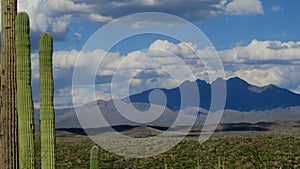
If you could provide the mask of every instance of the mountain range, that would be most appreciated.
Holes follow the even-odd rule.
[[[186,119],[197,116],[196,124],[204,124],[210,106],[212,86],[223,83],[227,83],[226,92],[226,97],[225,110],[222,118],[221,123],[231,123],[246,122],[255,123],[263,121],[273,122],[274,121],[281,121],[300,120],[300,95],[292,92],[286,89],[280,88],[272,84],[262,87],[255,86],[250,84],[244,80],[236,77],[226,80],[218,79],[211,84],[201,80],[192,81],[186,81],[176,88],[170,89],[160,89],[165,96],[166,102],[161,102],[154,100],[151,94],[155,89],[151,89],[128,97],[122,100],[133,103],[134,107],[140,110],[147,110],[150,106],[150,101],[155,103],[157,109],[164,108],[164,112],[159,118],[152,122],[143,125],[167,126],[171,125],[176,118],[179,110],[183,110],[186,116]],[[99,109],[110,125],[139,125],[138,123],[130,121],[119,114],[112,100],[105,101],[103,100],[97,100],[97,107],[91,108],[90,104],[81,107],[84,116],[93,120],[96,115],[96,109]],[[71,108],[72,109],[57,110],[56,121],[56,126],[59,128],[68,128],[81,127],[77,117],[75,109]],[[181,104],[181,96],[180,91],[185,91],[186,96],[191,99],[199,94],[200,96],[200,100],[196,102],[192,100],[184,104]],[[191,107],[199,107],[198,114],[195,114],[188,109]],[[158,95],[154,98],[159,100],[161,95]],[[196,86],[199,90],[194,90]],[[195,91],[200,92],[195,94]]]
[[[262,87],[252,85],[238,77],[234,77],[226,81],[222,79],[218,79],[211,84],[205,82],[201,80],[197,80],[193,82],[189,81],[186,81],[176,88],[170,89],[160,89],[164,92],[167,102],[165,106],[172,110],[176,110],[191,106],[198,106],[204,108],[208,110],[210,106],[212,86],[214,85],[218,86],[217,83],[222,83],[222,81],[227,84],[225,109],[231,109],[241,111],[262,110],[266,110],[278,108],[284,108],[292,106],[300,106],[300,95],[292,92],[286,89],[280,88],[272,84]],[[188,104],[183,107],[181,105],[181,99],[180,90],[187,91],[188,95],[194,95],[195,90],[188,90],[194,88],[196,85],[198,88],[200,99],[199,103],[196,105],[190,105]],[[149,103],[149,94],[156,89],[151,89],[138,94],[133,95],[129,97],[130,102]]]

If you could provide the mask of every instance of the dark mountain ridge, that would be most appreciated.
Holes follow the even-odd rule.
[[[211,84],[201,80],[197,80],[193,82],[189,81],[186,81],[176,88],[170,89],[160,89],[165,95],[167,100],[166,107],[172,110],[177,110],[185,108],[191,106],[196,106],[208,109],[210,108],[211,96],[211,90],[213,85],[219,86],[217,84],[221,82],[225,82],[227,86],[226,92],[227,94],[226,98],[225,109],[230,109],[242,111],[261,110],[266,110],[279,108],[283,108],[293,106],[300,106],[300,95],[292,92],[286,89],[280,88],[272,84],[262,87],[255,86],[250,84],[244,80],[237,77],[235,77],[227,80],[217,79]],[[200,101],[195,104],[195,102],[188,103],[184,105],[181,105],[181,97],[180,90],[185,92],[186,95],[195,96],[195,86],[197,86],[200,97]],[[133,95],[129,97],[130,102],[150,103],[149,98],[150,93],[156,89],[151,89],[141,93]]]

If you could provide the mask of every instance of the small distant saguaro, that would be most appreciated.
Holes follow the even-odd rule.
[[[99,148],[98,146],[94,146],[91,148],[90,157],[90,169],[99,169]]]

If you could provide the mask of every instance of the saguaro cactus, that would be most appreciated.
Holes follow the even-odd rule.
[[[17,0],[1,0],[1,35],[2,45],[1,49],[0,82],[0,143],[0,169],[15,169],[19,167],[18,160],[18,135],[16,103],[16,77],[15,73],[16,69],[16,65],[15,36],[15,20],[17,9]]]
[[[40,37],[39,49],[39,53],[40,75],[40,124],[41,146],[41,169],[54,169],[55,167],[55,121],[53,101],[53,76],[52,63],[53,43],[53,39],[51,33],[45,33]]]
[[[15,27],[16,33],[16,41],[17,79],[17,99],[18,121],[18,127],[19,137],[18,135],[19,143],[19,163],[21,169],[34,169],[34,112],[32,99],[31,78],[31,70],[30,47],[30,38],[29,31],[30,33],[29,22],[29,16],[24,12],[17,14]]]
[[[99,169],[99,150],[98,146],[94,146],[91,148],[90,157],[90,169]]]

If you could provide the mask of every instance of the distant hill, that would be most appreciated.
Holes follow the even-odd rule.
[[[292,92],[286,89],[280,88],[272,84],[267,86],[261,87],[256,86],[252,85],[241,79],[237,77],[235,77],[226,81],[227,87],[227,96],[226,100],[225,109],[229,109],[241,111],[262,110],[266,110],[278,108],[283,108],[293,106],[300,106],[300,95]],[[211,84],[206,83],[205,81],[200,80],[194,81],[196,82],[187,81],[181,84],[179,87],[171,89],[159,89],[164,92],[167,99],[167,107],[172,110],[178,110],[186,107],[193,106],[198,106],[209,110],[211,98],[211,86],[225,80],[221,79],[218,79]],[[200,97],[200,102],[196,105],[183,105],[181,108],[181,99],[180,90],[184,90],[189,95],[195,94],[195,90],[193,90],[195,84],[198,88]],[[149,103],[149,94],[156,89],[151,89],[141,93],[133,95],[129,97],[130,102],[136,102]]]
[[[108,101],[98,100],[97,103],[98,103],[98,107],[93,107],[89,105],[86,105],[80,108],[81,111],[80,115],[83,115],[83,118],[87,118],[87,121],[89,121],[89,124],[86,124],[85,128],[93,127],[98,126],[97,115],[98,117],[97,111],[99,111],[95,109],[100,109],[101,113],[107,122],[108,121],[111,126],[124,125],[140,125],[137,123],[129,120],[122,116],[117,110],[114,105],[112,101]],[[70,109],[63,114],[56,117],[56,126],[60,128],[67,128],[74,127],[72,128],[80,127],[81,125],[78,120],[77,115],[75,109]],[[174,112],[166,108],[160,117],[154,121],[150,123],[147,124],[150,125],[160,125],[167,126],[173,123],[177,116],[177,113]],[[140,110],[146,110],[149,108],[150,104],[144,103],[133,103],[134,106]],[[155,107],[158,108],[163,107],[158,105]]]
[[[295,106],[297,107],[279,108],[270,110],[260,111],[241,112],[236,110],[225,110],[223,114],[221,119],[220,124],[239,123],[243,122],[250,123],[268,122],[289,121],[300,121],[300,106]],[[141,124],[136,123],[128,120],[116,113],[115,108],[110,108],[103,102],[101,107],[100,105],[101,112],[113,127],[114,126],[126,125],[131,126],[140,126]],[[77,117],[76,113],[74,109],[70,109],[63,114],[56,116],[56,128],[80,128],[82,127]],[[151,123],[142,125],[154,126],[169,126],[173,123],[177,116],[177,113],[170,110],[166,109],[162,116],[158,119]],[[185,112],[187,118],[197,116],[196,125],[203,125],[207,117],[207,110],[200,108],[199,113],[195,115],[188,111]],[[87,106],[82,107],[87,113],[86,117],[96,117],[93,115],[89,115],[90,108]],[[140,104],[133,103],[137,106],[143,107],[147,107],[150,105],[146,103],[138,103]]]

